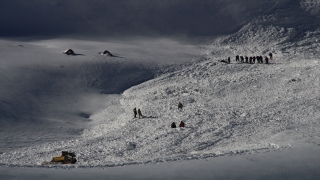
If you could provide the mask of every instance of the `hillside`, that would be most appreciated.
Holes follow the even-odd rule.
[[[128,89],[119,95],[108,95],[109,107],[89,116],[93,123],[90,128],[85,129],[81,137],[66,141],[58,141],[54,143],[46,143],[37,146],[14,151],[15,156],[11,156],[9,152],[2,155],[2,162],[7,164],[28,165],[38,165],[64,148],[77,151],[79,159],[78,166],[99,166],[103,165],[114,166],[118,164],[128,164],[169,161],[183,159],[210,157],[265,151],[276,149],[290,148],[290,142],[305,139],[319,137],[319,116],[318,111],[319,105],[319,61],[315,58],[319,53],[318,46],[313,45],[300,47],[295,44],[306,43],[297,41],[293,44],[279,41],[271,45],[274,58],[270,64],[248,64],[236,62],[234,58],[231,64],[222,63],[218,61],[224,55],[248,54],[257,51],[261,53],[269,51],[270,46],[259,46],[257,39],[243,38],[248,41],[240,45],[222,43],[231,37],[216,42],[206,50],[202,57],[193,60],[194,62],[182,69],[164,74],[159,77]],[[140,108],[147,118],[141,119],[132,119],[132,107]],[[183,120],[187,125],[184,129],[171,129],[169,125],[173,122],[178,123]],[[265,31],[259,34],[259,38],[269,37],[273,32]],[[182,102],[185,106],[182,111],[177,110],[177,102]],[[305,57],[305,48],[310,52]],[[281,34],[284,39],[291,37]],[[243,37],[247,34],[239,34],[237,35]],[[282,49],[284,43],[286,48]]]
[[[33,8],[55,6],[63,9],[76,6],[85,12],[92,13],[93,21],[83,20],[87,16],[75,17],[75,22],[82,22],[85,28],[79,32],[73,30],[67,31],[75,37],[80,37],[88,31],[94,34],[101,28],[123,37],[110,38],[101,34],[103,38],[91,37],[94,40],[58,38],[37,41],[15,40],[7,38],[20,33],[12,31],[1,43],[1,71],[0,110],[1,114],[0,141],[0,166],[11,167],[48,168],[41,163],[61,154],[62,149],[76,152],[78,161],[74,166],[50,165],[49,167],[65,169],[99,167],[113,167],[142,164],[146,165],[240,155],[284,152],[298,142],[310,145],[319,140],[320,120],[319,110],[320,106],[320,73],[319,69],[320,43],[319,15],[320,1],[302,0],[240,1],[203,1],[194,8],[190,8],[197,2],[192,0],[186,1],[181,6],[181,1],[135,4],[125,17],[117,16],[124,24],[107,29],[114,21],[109,21],[108,25],[99,25],[102,21],[102,8],[95,13],[91,10],[97,6],[89,6],[84,2],[69,1],[66,5],[54,0],[50,4],[36,3]],[[236,55],[245,56],[267,56],[270,52],[274,55],[269,64],[252,64],[235,61]],[[124,4],[129,8],[133,1],[110,2],[109,6],[118,7]],[[133,107],[140,108],[145,118],[133,118]],[[62,51],[71,47],[79,54],[75,56],[63,55]],[[179,124],[180,120],[185,122],[186,128],[169,128],[172,122]],[[64,29],[45,34],[52,36],[65,36]],[[116,57],[103,56],[97,53],[109,49]],[[22,36],[40,35],[29,26],[31,34],[21,32]],[[138,21],[128,21],[137,14],[141,16]],[[185,105],[181,111],[177,109],[178,101]],[[220,61],[231,57],[230,65]],[[188,24],[178,17],[185,14]],[[62,11],[68,15],[80,15],[73,12]],[[179,21],[178,27],[173,26],[176,17]],[[144,36],[139,36],[139,28],[143,29]],[[158,24],[148,23],[153,17]],[[156,10],[152,16],[145,12]],[[195,17],[189,12],[200,12]],[[48,23],[63,17],[64,13]],[[103,5],[102,1],[95,0],[97,4]],[[112,17],[105,15],[103,21]],[[41,12],[44,17],[48,15],[45,11]],[[207,43],[198,43],[203,38]],[[209,21],[216,23],[205,26]],[[16,8],[22,7],[25,3],[21,3]],[[69,28],[62,23],[62,28]],[[5,1],[0,3],[5,4],[11,4]],[[128,28],[133,32],[125,32]],[[315,167],[319,162],[313,162]]]
[[[8,0],[4,0],[0,2],[0,23],[4,25],[0,27],[0,36],[13,38],[22,37],[31,37],[35,38],[48,37],[87,37],[100,39],[102,37],[116,38],[137,36],[158,37],[166,36],[173,37],[213,37],[235,33],[245,25],[254,22],[258,24],[286,27],[293,27],[302,31],[306,31],[305,24],[312,29],[317,28],[319,20],[319,0],[272,0],[268,1],[252,0],[200,0],[177,0],[173,1],[169,0],[155,1],[146,2],[142,0],[125,0],[119,1],[107,0],[98,0],[86,1],[70,0],[66,1],[56,0],[44,1],[30,0],[27,2],[18,0],[14,3]]]

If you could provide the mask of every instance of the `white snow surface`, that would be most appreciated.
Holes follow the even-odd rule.
[[[319,146],[320,132],[320,59],[320,29],[318,24],[300,24],[311,16],[319,19],[319,1],[301,0],[299,9],[312,14],[307,17],[299,19],[299,26],[285,26],[281,14],[285,14],[280,10],[276,13],[255,18],[233,34],[212,38],[209,44],[192,43],[171,38],[133,38],[94,40],[56,38],[47,40],[27,41],[0,39],[0,82],[2,86],[0,90],[0,168],[7,168],[78,169],[102,168],[175,163],[182,161],[225,158],[234,156],[250,158],[247,154],[259,154],[270,161],[266,154],[272,154],[276,151],[287,152],[297,143],[304,150],[294,154],[310,157],[306,153],[309,146],[313,153]],[[52,157],[58,156],[65,150],[77,153],[78,163],[71,165],[41,165],[45,161],[50,161]],[[273,57],[269,64],[252,64],[236,62],[234,56],[267,56],[272,51]],[[133,107],[141,110],[145,118],[133,118]],[[172,121],[178,125],[181,121],[185,122],[186,128],[170,128]],[[69,48],[73,49],[77,55],[64,55],[62,51]],[[315,154],[314,167],[319,167],[319,154]],[[108,49],[115,57],[98,54]],[[219,62],[231,56],[231,64]],[[184,105],[183,110],[178,110],[178,101]],[[272,24],[265,23],[270,21],[279,22]]]
[[[62,150],[76,151],[78,163],[70,166],[79,167],[114,166],[136,164],[157,163],[162,162],[205,158],[238,154],[244,154],[290,148],[291,142],[304,139],[319,138],[319,99],[319,76],[319,46],[314,42],[307,45],[299,46],[315,39],[306,37],[301,41],[290,43],[285,41],[290,35],[290,30],[280,30],[275,27],[256,29],[259,38],[249,36],[251,30],[249,25],[244,27],[245,33],[241,33],[215,41],[212,45],[202,49],[200,54],[195,53],[189,63],[185,63],[184,67],[176,68],[164,72],[155,78],[133,86],[122,93],[116,94],[104,94],[94,91],[86,91],[80,88],[67,88],[73,99],[86,97],[88,99],[76,103],[102,104],[98,99],[106,101],[99,110],[95,109],[87,118],[90,123],[78,136],[70,139],[60,140],[61,136],[56,133],[56,141],[46,143],[39,137],[38,145],[6,151],[1,154],[1,164],[5,166],[41,166],[41,163],[59,155]],[[59,53],[55,56],[62,56],[69,61],[74,71],[84,71],[93,67],[90,81],[97,77],[98,71],[110,71],[113,69],[98,69],[101,64],[106,63],[117,72],[117,64],[126,64],[134,58],[115,58],[100,56],[66,56]],[[251,64],[239,63],[234,60],[236,55],[265,55],[269,52],[274,52],[274,58],[270,64]],[[62,41],[50,41],[30,43],[26,47],[35,52],[46,43],[50,49],[50,44],[57,44]],[[175,121],[178,125],[181,120],[187,124],[185,128],[170,129],[170,124]],[[141,109],[145,118],[133,118],[133,107]],[[230,56],[234,59],[231,64],[222,63],[217,60]],[[184,106],[183,110],[177,110],[177,102],[182,102]],[[167,56],[171,55],[169,50],[158,50]],[[237,41],[230,44],[229,40],[236,37]],[[126,84],[132,79],[123,78]],[[35,56],[44,57],[39,51]],[[90,47],[90,42],[81,42]],[[8,47],[12,42],[4,41]],[[40,57],[36,63],[41,63]],[[60,100],[61,104],[67,103]],[[80,61],[79,65],[73,65]],[[62,121],[68,122],[68,118]],[[61,168],[67,167],[58,165]],[[72,72],[63,72],[68,74]]]

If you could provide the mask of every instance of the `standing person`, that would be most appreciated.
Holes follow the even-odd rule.
[[[228,64],[230,64],[231,60],[229,56],[228,59]]]
[[[182,111],[183,106],[181,102],[179,102],[178,105],[178,109],[181,109]]]
[[[179,125],[179,127],[185,127],[185,124],[182,120]]]
[[[267,65],[268,63],[268,59],[269,61],[268,57],[265,57],[265,61]]]
[[[138,109],[138,112],[139,118],[143,118],[143,116],[140,109]]]
[[[171,125],[171,128],[176,128],[176,125],[174,121]]]
[[[273,58],[273,54],[271,52],[269,53],[270,59],[271,61]]]
[[[236,61],[239,61],[239,55],[236,55]]]
[[[134,114],[134,118],[136,118],[137,114],[136,106],[133,110]]]

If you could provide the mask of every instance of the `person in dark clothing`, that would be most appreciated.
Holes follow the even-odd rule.
[[[178,105],[178,109],[181,109],[182,111],[183,106],[181,102],[179,102]]]
[[[139,118],[143,118],[143,116],[140,109],[138,109],[138,112]]]
[[[242,56],[240,56],[241,60],[241,62],[244,62],[244,57]]]
[[[262,65],[263,61],[263,56],[260,56],[259,60],[259,64],[260,62]]]
[[[179,127],[185,127],[185,124],[182,120],[179,125]]]
[[[271,61],[273,58],[273,54],[271,52],[269,53],[270,59]]]
[[[176,128],[176,125],[174,121],[171,125],[171,128]]]
[[[223,59],[224,60],[220,60],[220,62],[223,62],[229,64],[229,62],[228,61]]]
[[[136,106],[133,110],[134,114],[134,118],[136,118],[137,114]]]
[[[253,56],[253,58],[252,63],[255,64],[256,58],[256,56]]]
[[[239,61],[239,55],[236,55],[236,61]]]
[[[269,57],[265,57],[265,61],[267,65],[269,60],[268,58]]]
[[[230,57],[228,57],[228,64],[230,64],[231,60],[230,61]]]
[[[249,60],[248,56],[245,56],[245,62],[248,62],[248,58]]]

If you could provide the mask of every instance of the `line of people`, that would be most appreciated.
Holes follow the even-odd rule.
[[[265,61],[265,64],[269,64],[269,60],[272,60],[273,59],[273,55],[270,51],[269,55],[269,59],[266,55],[263,59],[263,56],[259,55],[261,56],[249,56],[251,57],[245,56],[241,56],[237,55],[236,58],[236,62],[246,63],[253,64],[257,63],[259,64],[263,64]],[[231,63],[231,59],[229,56],[227,60],[220,60],[220,62],[223,62],[229,64]]]
[[[239,62],[244,63],[255,64],[257,62],[259,64],[263,64],[265,61],[265,64],[269,64],[269,60],[272,60],[273,59],[273,55],[270,51],[269,55],[269,59],[266,55],[263,59],[263,56],[259,55],[261,56],[249,56],[251,57],[245,56],[246,57],[237,55],[236,57],[236,61]],[[228,60],[230,58],[229,56]]]

